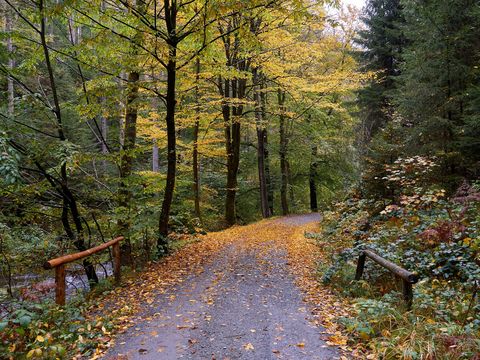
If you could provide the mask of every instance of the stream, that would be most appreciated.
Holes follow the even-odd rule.
[[[16,299],[12,299],[8,293],[8,282],[7,277],[0,273],[0,316],[4,316],[10,306],[19,298],[24,300],[51,299],[55,299],[55,270],[46,270],[41,273],[31,273],[19,275],[13,275],[12,280],[12,290]],[[88,281],[83,268],[82,264],[69,264],[66,270],[66,292],[67,300],[75,296],[79,293],[89,291]],[[111,262],[100,263],[95,265],[97,275],[100,280],[113,275],[113,268]]]

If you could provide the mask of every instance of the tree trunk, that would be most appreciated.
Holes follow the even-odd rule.
[[[263,219],[264,218],[270,217],[270,210],[268,202],[268,196],[266,179],[265,170],[265,147],[266,129],[261,129],[257,128],[257,161],[259,178],[260,192],[260,202]]]
[[[240,155],[241,125],[240,121],[243,114],[243,105],[240,100],[245,99],[246,91],[246,79],[242,78],[223,79],[220,76],[218,82],[219,93],[223,97],[222,104],[222,113],[224,121],[225,144],[226,148],[227,164],[226,198],[225,201],[225,220],[228,225],[234,225],[236,222],[236,207],[237,177],[239,166]],[[226,65],[235,69],[241,72],[248,70],[249,66],[247,60],[238,58],[240,42],[238,38],[238,34],[232,35],[230,34],[235,25],[239,20],[240,15],[236,15],[229,19],[230,22],[225,29],[220,29],[224,35],[223,39],[226,61]],[[228,99],[234,99],[233,105]]]
[[[124,118],[120,116],[119,119],[118,123],[119,125],[119,142],[120,148],[123,148],[124,144],[124,140],[125,136],[124,131]]]
[[[221,77],[219,80],[219,86],[221,94],[224,98],[222,106],[222,113],[224,120],[225,138],[227,162],[227,176],[226,191],[225,214],[225,218],[228,225],[234,225],[236,221],[235,199],[237,184],[237,178],[236,174],[239,167],[235,168],[235,155],[232,135],[233,129],[235,124],[231,124],[231,108],[226,99],[230,97],[231,91],[231,82],[228,78],[224,80],[224,84],[223,86]]]
[[[264,120],[262,117],[262,112],[260,94],[260,75],[257,68],[252,69],[254,90],[255,116],[256,122],[257,144],[257,163],[259,180],[260,196],[260,205],[263,219],[270,216],[270,210],[268,202],[268,194],[265,170],[265,150],[266,130]]]
[[[270,216],[274,216],[274,190],[271,176],[270,165],[270,160],[268,142],[268,131],[265,131],[264,140],[264,146],[265,172],[267,192],[267,201],[269,209]]]
[[[288,185],[289,201],[290,207],[295,206],[295,195],[293,183],[293,179],[290,164],[288,160],[286,162],[287,175],[288,181]]]
[[[128,73],[128,84],[124,126],[124,137],[123,146],[121,151],[120,164],[120,177],[119,198],[118,203],[119,207],[123,209],[123,216],[117,221],[118,229],[118,233],[125,237],[125,241],[121,244],[121,256],[123,264],[132,264],[132,248],[129,236],[129,229],[130,227],[128,215],[132,193],[129,188],[128,179],[132,173],[136,140],[137,121],[138,113],[137,108],[138,92],[139,88],[138,83],[141,75],[136,71]]]
[[[13,44],[11,35],[12,27],[12,16],[9,9],[6,5],[5,14],[5,31],[7,34],[7,50],[9,59],[8,60],[8,67],[11,71],[15,67],[15,63],[13,57]],[[14,116],[14,99],[15,95],[14,91],[14,82],[10,75],[7,79],[8,106],[8,116]]]
[[[107,146],[108,130],[108,124],[107,119],[103,113],[100,118],[101,122],[101,135],[102,133],[101,148],[102,153],[105,157],[109,152],[109,150]],[[103,159],[102,162],[103,171],[106,176],[107,168],[107,163],[106,159]],[[102,99],[102,103],[105,104],[105,99]]]
[[[167,66],[167,85],[166,108],[167,142],[167,175],[166,184],[159,222],[159,236],[157,245],[159,252],[164,253],[168,252],[168,244],[167,240],[168,230],[168,223],[175,185],[176,171],[176,136],[175,121],[176,99],[176,57],[177,43],[174,41],[169,50],[169,60]],[[170,19],[173,29],[175,29],[175,19],[173,15]]]
[[[76,200],[68,185],[68,179],[67,175],[66,164],[62,163],[60,167],[61,185],[60,183],[59,191],[62,197],[63,205],[62,221],[65,231],[76,247],[80,251],[86,250],[86,247],[83,236],[83,227]],[[41,42],[41,46],[43,50],[45,63],[49,79],[53,102],[53,111],[57,124],[57,131],[60,141],[65,142],[67,139],[65,135],[60,104],[52,65],[50,57],[49,48],[47,43],[46,28],[46,21],[44,4],[44,0],[39,0],[38,7],[40,18],[40,29],[39,33]],[[83,262],[85,272],[91,285],[99,282],[94,267],[90,261],[86,259]],[[73,219],[76,230],[76,234],[74,234],[70,226],[68,216],[69,210]],[[44,171],[45,176],[51,178],[48,173]],[[50,183],[57,188],[54,181]]]
[[[312,157],[310,165],[309,178],[310,201],[310,208],[312,212],[318,212],[317,193],[316,183],[317,171],[317,148],[316,146],[312,146],[312,154],[311,152]]]
[[[274,212],[274,189],[271,177],[270,164],[269,150],[268,141],[268,129],[264,135],[264,156],[265,164],[264,162],[267,192],[268,208],[269,206],[270,216],[273,216]],[[261,101],[262,117],[263,119],[267,119],[266,110],[266,94],[263,90],[260,94]],[[264,84],[262,82],[262,89],[264,88]]]
[[[198,141],[200,118],[200,98],[199,91],[200,69],[200,60],[197,56],[196,65],[196,83],[195,87],[196,115],[193,134],[193,185],[194,201],[195,215],[201,222],[200,199],[200,188],[199,173],[198,150]]]
[[[288,143],[288,139],[286,133],[285,104],[284,106],[285,98],[285,92],[279,89],[277,95],[280,112],[279,118],[280,122],[279,128],[280,136],[280,149],[279,153],[280,157],[281,183],[280,195],[281,199],[282,214],[286,216],[289,212],[287,193],[288,189],[288,164],[287,159]]]
[[[240,134],[240,118],[243,112],[243,105],[231,106],[228,102],[227,98],[232,98],[243,99],[245,94],[246,81],[236,79],[232,80],[226,79],[219,79],[219,86],[221,94],[224,98],[222,106],[222,112],[224,120],[225,132],[226,153],[227,157],[227,176],[226,191],[225,214],[225,218],[228,225],[234,225],[236,222],[236,205],[237,177],[239,165],[241,132]]]

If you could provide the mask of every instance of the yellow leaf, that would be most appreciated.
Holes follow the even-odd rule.
[[[29,351],[26,356],[28,358],[32,358],[35,352],[35,349],[33,349]]]
[[[45,340],[43,336],[39,335],[36,337],[36,341],[39,342],[44,342]]]
[[[247,350],[254,350],[254,346],[250,343],[247,343],[246,345],[245,343],[243,347]]]
[[[390,337],[391,333],[386,329],[383,329],[381,332],[382,336],[385,337]]]
[[[363,340],[369,340],[370,338],[370,334],[368,334],[368,333],[364,331],[360,331],[359,333],[359,337]]]

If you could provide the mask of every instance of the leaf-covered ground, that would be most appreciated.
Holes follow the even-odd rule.
[[[340,333],[334,319],[347,314],[348,306],[320,285],[316,277],[317,262],[323,260],[321,249],[304,237],[304,233],[318,227],[318,215],[304,215],[262,221],[254,224],[209,234],[182,249],[141,275],[136,281],[129,281],[108,296],[101,307],[92,311],[96,315],[106,313],[115,318],[116,328],[112,334],[106,334],[106,343],[98,348],[96,358],[103,356],[107,359],[178,359],[343,359],[352,354],[345,337]]]

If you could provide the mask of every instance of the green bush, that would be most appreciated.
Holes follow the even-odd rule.
[[[106,319],[99,320],[85,317],[84,314],[86,310],[85,299],[79,298],[70,300],[66,306],[60,308],[51,302],[33,303],[22,302],[13,305],[15,310],[10,313],[8,317],[0,322],[0,353],[7,357],[12,356],[18,359],[22,357],[40,359],[70,359],[75,354],[81,354],[86,357],[93,355],[96,349],[109,339],[109,334],[113,327],[112,323]]]
[[[323,282],[330,285],[339,294],[351,298],[354,304],[354,316],[339,320],[356,341],[364,342],[383,359],[472,359],[480,356],[480,305],[478,298],[480,287],[480,203],[475,185],[462,193],[458,191],[447,199],[446,192],[433,185],[429,187],[412,186],[403,193],[397,190],[396,202],[360,199],[354,195],[348,200],[335,206],[335,211],[325,213],[320,234],[308,234],[332,254],[329,266],[322,263],[319,273]],[[366,248],[371,249],[383,257],[419,274],[421,281],[414,286],[414,297],[412,310],[407,311],[400,292],[400,284],[389,272],[367,258],[363,280],[354,282],[356,264],[360,251]]]

